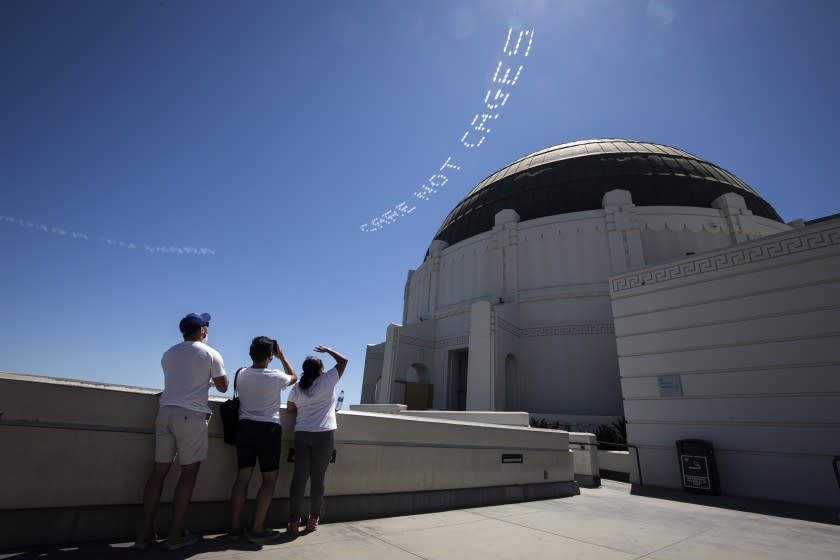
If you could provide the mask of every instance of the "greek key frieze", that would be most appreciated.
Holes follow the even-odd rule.
[[[667,281],[685,278],[704,273],[723,270],[746,264],[759,262],[834,245],[840,244],[840,228],[819,231],[805,232],[798,236],[769,240],[764,243],[743,247],[735,247],[726,251],[671,265],[667,265],[634,273],[627,274],[613,278],[611,284],[613,293]]]

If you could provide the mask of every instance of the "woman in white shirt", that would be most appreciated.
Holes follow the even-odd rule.
[[[278,477],[281,452],[281,434],[280,415],[281,391],[297,381],[296,374],[276,341],[264,336],[253,338],[249,352],[253,366],[240,369],[236,374],[234,385],[240,400],[239,418],[236,445],[237,449],[238,475],[231,492],[232,516],[231,537],[241,537],[245,534],[240,522],[252,473],[258,458],[263,482],[257,494],[253,525],[248,538],[255,542],[262,542],[277,536],[277,532],[265,529],[264,523]],[[267,368],[274,356],[282,362],[284,372]]]
[[[288,532],[293,535],[299,531],[303,512],[304,495],[307,479],[310,479],[311,495],[311,509],[306,521],[306,529],[311,532],[317,529],[323,499],[325,474],[334,448],[334,434],[337,427],[335,409],[336,405],[335,386],[346,368],[347,360],[344,356],[332,349],[324,346],[315,346],[314,351],[328,354],[336,360],[336,365],[324,373],[323,361],[315,357],[307,357],[302,366],[303,374],[298,384],[291,390],[287,399],[287,411],[295,414],[295,454],[294,471],[290,487],[290,517]]]

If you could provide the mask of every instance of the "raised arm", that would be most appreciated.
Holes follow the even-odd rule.
[[[291,377],[290,385],[294,384],[298,378],[293,367],[291,365],[276,340],[274,342],[274,354],[281,362],[283,366],[284,372]]]
[[[314,348],[315,352],[327,353],[333,357],[336,361],[336,369],[340,378],[342,376],[348,362],[347,358],[338,352],[330,348],[325,346],[319,345]]]

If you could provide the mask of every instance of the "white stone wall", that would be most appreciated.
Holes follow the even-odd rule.
[[[840,504],[840,492],[832,468],[832,458],[840,454],[840,220],[834,220],[612,277],[610,282],[623,395],[630,442],[639,447],[644,483],[675,487],[681,486],[675,440],[693,438],[709,440],[715,446],[723,493],[825,505]]]
[[[154,455],[154,420],[158,407],[158,390],[145,389],[0,373],[0,402],[3,412],[0,422],[0,437],[15,460],[0,461],[0,479],[7,481],[0,495],[0,510],[139,504]],[[573,465],[568,443],[568,433],[517,426],[340,411],[336,436],[338,458],[327,474],[327,496],[437,490],[564,481],[573,481]],[[191,508],[201,508],[200,502],[227,502],[236,472],[236,450],[222,441],[218,406],[223,399],[213,397],[209,405],[214,413],[209,424],[209,457],[202,464]],[[283,454],[275,497],[287,496],[292,467],[286,460],[288,448],[294,445],[294,418],[282,409]],[[516,465],[501,464],[500,455],[507,452],[525,454],[528,460]],[[164,502],[169,502],[177,476],[170,472],[164,493]],[[250,490],[252,497],[259,485],[259,477],[253,478]],[[131,511],[133,531],[137,510]]]

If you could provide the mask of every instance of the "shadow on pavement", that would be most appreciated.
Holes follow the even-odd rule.
[[[836,525],[840,525],[840,509],[750,498],[731,496],[720,496],[696,494],[674,489],[644,486],[644,487],[633,484],[630,492],[632,495],[662,499],[765,515]]]
[[[277,538],[260,544],[252,543],[246,540],[233,540],[227,535],[200,537],[197,543],[176,551],[168,551],[162,548],[163,541],[153,544],[145,551],[136,551],[131,549],[132,542],[108,543],[99,542],[47,547],[30,548],[17,551],[0,551],[0,560],[116,560],[153,558],[180,559],[187,559],[197,555],[215,552],[230,551],[232,557],[241,552],[253,552],[261,550],[265,546],[275,546],[293,541],[295,538],[288,537],[282,531]]]

